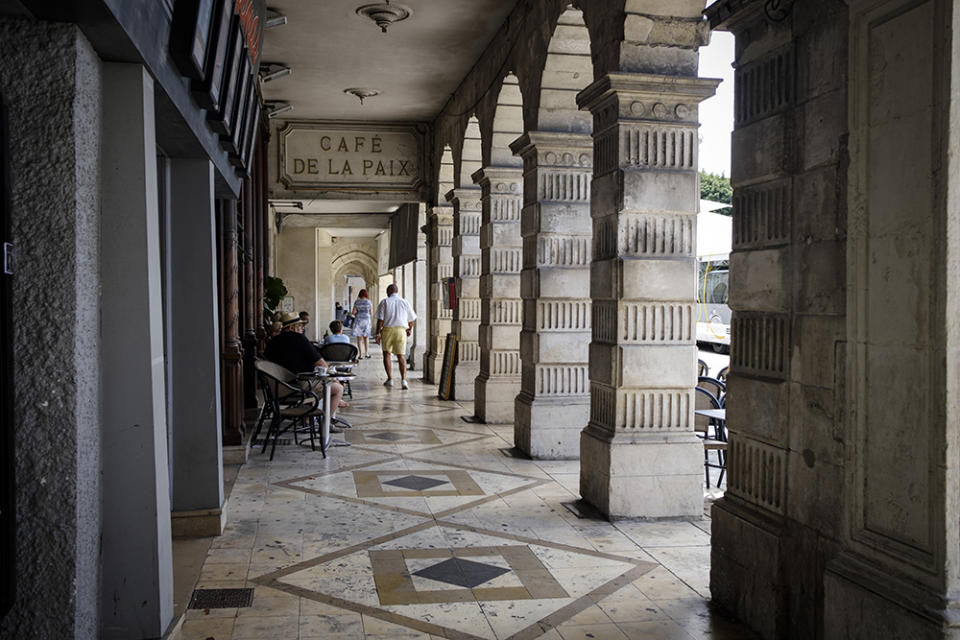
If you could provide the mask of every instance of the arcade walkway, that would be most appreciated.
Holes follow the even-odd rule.
[[[579,519],[562,505],[578,498],[579,462],[537,462],[509,457],[513,428],[469,424],[460,417],[474,414],[470,406],[435,399],[435,387],[422,384],[416,371],[409,392],[382,387],[384,376],[376,350],[355,385],[355,405],[343,413],[356,427],[346,434],[353,447],[332,449],[326,461],[307,447],[279,446],[273,463],[257,451],[240,471],[228,504],[229,523],[223,535],[215,539],[203,566],[197,589],[253,589],[250,607],[188,610],[179,637],[187,640],[268,638],[333,640],[438,638],[657,639],[745,639],[755,637],[708,606],[710,521],[611,524],[603,520]]]

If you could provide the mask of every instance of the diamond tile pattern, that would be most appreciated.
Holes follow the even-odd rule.
[[[455,557],[413,573],[414,575],[449,584],[471,589],[508,572],[509,569]]]
[[[440,480],[414,475],[410,475],[404,477],[384,482],[382,484],[394,486],[415,491],[424,491],[445,484],[449,482],[445,480]]]
[[[394,442],[402,440],[409,440],[413,439],[412,436],[394,432],[385,432],[367,436],[368,438]]]

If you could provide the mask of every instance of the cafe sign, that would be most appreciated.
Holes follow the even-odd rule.
[[[392,125],[304,122],[290,121],[278,132],[280,159],[279,180],[286,188],[292,190],[349,191],[417,191],[423,182],[423,130],[415,125]]]

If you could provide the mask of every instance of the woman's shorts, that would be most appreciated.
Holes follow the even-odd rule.
[[[370,318],[361,318],[357,317],[354,323],[352,334],[355,337],[370,337],[371,333],[371,322]]]
[[[381,329],[381,344],[382,350],[386,353],[392,353],[398,355],[406,355],[406,327],[385,327]]]

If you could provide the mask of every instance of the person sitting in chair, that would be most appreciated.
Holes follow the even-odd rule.
[[[328,367],[327,363],[320,355],[316,347],[303,334],[304,324],[299,315],[289,311],[281,316],[282,331],[268,342],[264,352],[264,357],[294,373],[310,373],[317,367]],[[341,402],[343,387],[338,381],[329,381],[331,396],[331,421],[335,418],[337,409],[348,405]],[[320,397],[322,397],[321,381],[317,380],[313,384],[312,390]]]
[[[335,320],[329,323],[330,334],[324,338],[324,344],[341,343],[350,343],[350,338],[342,334],[343,326],[341,321]]]

